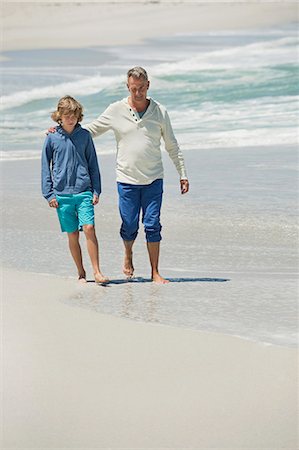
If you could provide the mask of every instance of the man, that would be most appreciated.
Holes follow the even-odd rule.
[[[186,174],[183,157],[180,150],[173,132],[169,117],[165,107],[147,96],[150,83],[145,69],[138,67],[134,67],[127,72],[127,86],[130,94],[128,98],[113,103],[94,121],[84,126],[95,137],[113,129],[117,143],[117,154],[116,169],[119,198],[119,208],[122,221],[120,233],[124,243],[125,252],[123,272],[128,278],[132,278],[134,272],[132,248],[138,233],[140,212],[142,209],[142,221],[144,226],[151,269],[151,277],[154,282],[162,284],[170,282],[161,276],[158,269],[161,234],[160,214],[163,190],[163,169],[160,145],[161,136],[165,143],[165,147],[180,176],[180,187],[182,195],[189,191],[189,184]]]

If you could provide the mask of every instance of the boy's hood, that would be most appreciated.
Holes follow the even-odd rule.
[[[81,125],[78,123],[75,127],[73,131],[71,132],[73,133],[67,133],[63,128],[61,125],[59,125],[56,127],[56,131],[61,134],[67,136],[72,136],[77,133],[81,129]]]

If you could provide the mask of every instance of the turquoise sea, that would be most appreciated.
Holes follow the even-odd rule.
[[[2,65],[2,92],[0,105],[1,113],[2,158],[10,160],[14,158],[38,158],[43,139],[40,131],[50,126],[49,112],[55,108],[58,98],[68,93],[78,98],[85,107],[85,120],[89,121],[101,113],[109,103],[127,95],[125,76],[127,69],[135,65],[142,65],[147,69],[151,80],[151,87],[149,94],[167,106],[178,138],[184,151],[197,151],[203,148],[228,148],[256,146],[287,145],[297,144],[298,130],[298,32],[295,24],[282,28],[274,29],[182,35],[158,40],[149,40],[138,46],[94,48],[75,50],[37,50],[18,52],[8,52],[4,54],[8,59]],[[101,144],[101,152],[114,152],[113,141],[106,138]]]
[[[148,264],[142,236],[136,244],[137,282],[123,284],[121,276],[122,247],[118,234],[118,218],[114,176],[115,143],[113,135],[109,133],[95,141],[103,172],[104,189],[102,206],[98,213],[99,232],[105,272],[115,280],[110,288],[78,290],[77,297],[68,300],[69,304],[131,319],[235,335],[269,344],[295,346],[297,342],[298,204],[298,104],[299,95],[298,72],[298,33],[296,23],[276,28],[177,35],[169,38],[147,40],[138,46],[105,47],[71,50],[38,50],[4,53],[7,59],[2,63],[1,122],[1,191],[4,196],[2,215],[2,263],[8,267],[64,276],[72,275],[73,267],[68,257],[65,239],[60,235],[56,221],[41,198],[39,182],[39,161],[45,130],[52,124],[50,116],[61,96],[68,94],[75,96],[85,107],[84,123],[98,116],[108,104],[127,95],[125,74],[130,67],[140,64],[147,69],[151,82],[149,94],[167,107],[177,138],[184,153],[191,185],[190,193],[182,199],[178,196],[176,172],[165,156],[165,194],[163,210],[163,248],[161,258],[161,273],[173,281],[169,287],[157,287],[148,282]],[[20,221],[16,224],[15,218],[16,210]],[[55,250],[48,244],[55,241]]]

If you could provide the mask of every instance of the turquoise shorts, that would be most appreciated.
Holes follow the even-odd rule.
[[[94,213],[93,196],[92,192],[88,191],[77,194],[72,194],[56,195],[56,199],[58,204],[57,212],[62,232],[72,233],[78,230],[82,230],[83,225],[91,224],[94,225]]]

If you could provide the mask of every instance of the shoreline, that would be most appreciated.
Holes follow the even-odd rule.
[[[4,379],[4,446],[23,448],[34,446],[41,448],[71,447],[121,448],[213,448],[239,448],[245,446],[255,448],[296,448],[296,351],[292,349],[265,346],[231,337],[190,330],[133,322],[83,309],[62,301],[67,296],[71,302],[82,288],[74,285],[72,280],[55,278],[55,294],[51,288],[53,279],[39,274],[17,272],[5,269],[2,289],[4,293],[3,311]],[[113,433],[116,425],[119,433]]]
[[[233,152],[235,151],[246,152],[256,149],[257,147],[262,150],[268,150],[279,149],[283,148],[297,151],[298,145],[294,143],[287,143],[283,145],[277,145],[265,144],[257,146],[244,145],[240,146],[235,146],[227,145],[227,147],[223,146],[205,147],[201,147],[196,150],[198,153],[207,151],[214,152],[218,151]],[[1,151],[0,149],[0,164],[36,161],[40,161],[40,150],[11,150]],[[96,151],[98,157],[115,157],[116,153],[116,149],[110,150],[103,150],[99,148]],[[192,149],[184,148],[184,155],[195,151]],[[163,156],[167,155],[166,149],[162,149]],[[28,155],[23,157],[22,154]],[[44,138],[43,134],[42,136],[43,140]],[[13,154],[13,156],[9,155]]]
[[[32,3],[2,2],[3,27],[2,52],[35,49],[41,49],[84,48],[94,46],[119,46],[131,44],[139,45],[145,40],[152,37],[167,37],[178,33],[207,32],[218,30],[236,30],[275,26],[286,23],[298,21],[298,6],[293,3],[234,3],[230,4],[222,3],[171,3],[162,1],[157,3],[138,3],[134,2],[106,3],[92,3],[88,2],[74,3],[62,2],[53,4],[45,3]],[[80,30],[78,34],[74,33],[73,29]],[[67,14],[68,21],[64,22]],[[6,58],[5,53],[1,58]],[[179,17],[179,27],[177,23]]]
[[[152,321],[152,322],[145,319],[130,317],[123,317],[115,313],[103,312],[95,310],[96,314],[105,317],[109,317],[135,324],[143,324],[146,326],[168,328],[176,330],[185,330],[186,332],[195,333],[217,339],[227,338],[264,347],[272,347],[281,349],[287,349],[296,352],[298,351],[298,340],[296,344],[292,344],[262,341],[257,338],[233,334],[223,331],[202,330],[182,325]],[[68,297],[72,296],[71,290],[76,297],[76,291],[81,290],[81,285],[77,284],[77,279],[75,275],[52,274],[43,272],[36,272],[29,270],[21,270],[17,268],[0,266],[0,274],[2,271],[3,277],[3,285],[5,279],[18,278],[18,275],[30,278],[35,277],[40,277],[46,281],[56,281],[60,284],[64,284],[69,287],[64,292],[64,300]],[[110,280],[111,281],[110,285],[126,284],[125,277],[121,279],[118,277],[111,277]],[[78,303],[74,302],[72,306],[81,309],[83,306]],[[150,283],[150,279],[146,280],[144,278],[141,282],[143,283],[147,281],[155,287],[155,283]],[[203,277],[209,277],[211,273],[202,273]],[[88,283],[92,284],[94,280],[90,279]],[[71,302],[67,301],[65,303],[71,306]],[[92,312],[92,308],[84,307],[84,309],[90,309]],[[166,278],[171,279],[172,277],[166,275]],[[137,280],[134,284],[138,284]]]
[[[179,197],[177,190],[177,177],[170,160],[164,159],[165,177],[165,190],[162,214],[163,238],[160,265],[161,274],[174,281],[167,290],[146,282],[150,275],[148,258],[145,250],[142,224],[135,245],[135,276],[144,282],[133,284],[123,283],[122,264],[123,250],[119,232],[120,220],[117,206],[118,202],[115,181],[115,160],[113,154],[100,157],[103,188],[100,205],[96,210],[96,226],[100,247],[101,266],[104,274],[120,282],[118,286],[112,284],[99,304],[95,290],[87,290],[81,293],[75,301],[78,306],[101,313],[106,312],[115,316],[193,329],[215,332],[280,346],[292,348],[296,346],[296,253],[293,244],[296,234],[295,216],[290,213],[296,205],[294,196],[292,208],[291,198],[283,209],[269,208],[266,201],[260,205],[251,192],[245,205],[232,201],[228,208],[227,200],[233,192],[234,185],[244,178],[238,172],[252,160],[268,161],[269,156],[278,163],[290,155],[285,151],[282,156],[279,149],[271,153],[257,149],[255,153],[235,151],[232,155],[221,151],[215,153],[204,152],[201,156],[193,152],[185,154],[192,186],[192,196]],[[0,165],[2,196],[12,207],[6,208],[2,218],[3,237],[2,265],[21,271],[26,264],[26,271],[57,274],[63,276],[75,275],[75,268],[67,248],[66,236],[61,233],[55,212],[49,208],[40,193],[40,161],[13,161]],[[215,156],[220,167],[229,167],[232,163],[236,170],[234,178],[223,179],[216,191],[209,189],[210,180],[215,180],[214,163]],[[177,216],[178,206],[184,215],[201,203],[201,213],[189,218],[190,238],[184,231],[181,221]],[[91,277],[90,264],[82,235],[82,247],[87,274]],[[197,179],[197,167],[200,160],[205,160],[205,178]],[[257,177],[257,193],[264,188],[266,182],[260,182]],[[277,248],[281,251],[282,257],[276,260]],[[31,212],[27,207],[26,198],[30,198]],[[278,316],[269,313],[273,310],[280,311]],[[32,249],[31,254],[27,254],[26,249]],[[291,183],[287,177],[287,187]],[[50,242],[54,243],[55,253]],[[282,173],[279,180],[284,180]]]

